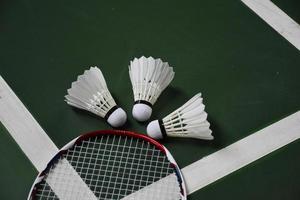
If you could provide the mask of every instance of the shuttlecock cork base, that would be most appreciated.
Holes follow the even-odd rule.
[[[119,127],[124,125],[127,120],[127,116],[125,111],[121,108],[117,106],[112,107],[107,113],[104,118],[112,127]]]
[[[161,120],[155,120],[151,122],[150,122],[147,127],[147,132],[148,136],[149,136],[155,139],[163,139],[167,137],[166,131],[164,126],[163,125],[163,121]]]
[[[152,105],[151,103],[144,100],[137,100],[139,101],[135,101],[134,104],[132,111],[132,114],[135,120],[142,122],[146,121],[151,117],[152,111]]]

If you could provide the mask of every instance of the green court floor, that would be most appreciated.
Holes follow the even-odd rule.
[[[110,128],[103,120],[85,112],[70,108],[64,101],[64,96],[72,81],[87,68],[97,65],[102,70],[109,88],[119,105],[125,109],[129,116],[129,120],[124,129],[145,133],[146,123],[137,123],[131,116],[133,97],[128,72],[129,61],[141,55],[159,57],[174,67],[175,77],[170,86],[163,93],[155,105],[152,118],[161,118],[181,105],[198,92],[202,93],[215,139],[211,141],[201,141],[190,139],[169,139],[163,142],[173,154],[179,165],[183,167],[235,142],[268,125],[288,115],[300,110],[300,52],[239,0],[216,1],[199,1],[195,0],[177,1],[166,0],[132,1],[101,1],[97,0],[85,1],[75,1],[2,0],[0,4],[0,73],[24,103],[59,148],[79,134],[91,131]],[[188,200],[251,199],[294,200],[300,199],[300,142],[297,141],[190,195]],[[0,125],[0,186],[0,200],[20,200],[26,198],[37,172],[4,128]],[[295,0],[275,0],[274,3],[300,24],[299,2]]]

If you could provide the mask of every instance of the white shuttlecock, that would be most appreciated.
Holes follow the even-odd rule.
[[[134,58],[134,60],[130,62],[129,70],[129,74],[133,89],[134,99],[134,104],[132,114],[135,119],[139,121],[145,121],[149,119],[152,113],[152,106],[157,100],[161,93],[169,84],[172,80],[175,74],[172,67],[170,67],[168,63],[164,62],[160,59],[155,59],[151,57],[147,58],[143,56],[140,58]]]
[[[207,140],[211,140],[214,138],[211,133],[209,121],[208,123],[207,118],[207,114],[204,110],[205,106],[204,107],[202,96],[201,98],[201,93],[197,94],[187,102],[179,108],[161,120],[155,120],[149,123],[147,127],[147,134],[151,137],[157,139],[162,139],[167,136],[174,137],[181,137],[202,139]]]
[[[122,126],[126,122],[127,118],[125,111],[117,106],[107,87],[105,80],[102,73],[99,68],[95,67],[91,67],[90,69],[85,71],[83,75],[78,76],[77,81],[73,82],[71,88],[67,90],[68,94],[65,97],[68,104],[75,107],[86,110],[106,119],[109,124],[114,127],[118,127]]]

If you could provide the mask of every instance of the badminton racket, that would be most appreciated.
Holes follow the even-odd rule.
[[[98,199],[114,199],[131,200],[136,199],[153,200],[160,199],[169,200],[186,199],[182,176],[176,163],[170,153],[165,147],[153,140],[143,135],[127,131],[107,130],[93,132],[80,136],[63,147],[49,163],[45,170],[41,172],[35,182],[30,194],[30,199],[59,199],[51,188],[48,182],[58,185],[63,185],[67,193],[78,196],[81,192],[81,185],[73,184],[73,170],[69,170],[69,166],[66,167],[66,160],[73,167],[75,171]]]

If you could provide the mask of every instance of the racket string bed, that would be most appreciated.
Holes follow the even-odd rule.
[[[70,185],[68,188],[73,195],[80,192],[78,187],[71,182],[72,180],[68,178],[68,169],[61,169],[65,166],[60,163],[65,161],[70,164],[98,199],[103,200],[135,200],[139,199],[148,200],[177,200],[181,199],[179,183],[174,168],[164,153],[154,145],[149,142],[142,139],[131,137],[116,135],[99,135],[101,136],[91,137],[83,140],[66,151],[47,172],[44,179],[48,180],[57,169],[59,172],[56,179],[57,183],[62,182]],[[43,180],[36,186],[36,194],[34,199],[51,200],[57,200],[59,199],[52,190],[47,181]]]

